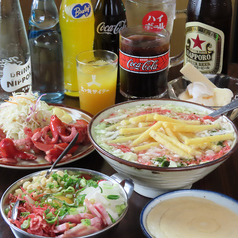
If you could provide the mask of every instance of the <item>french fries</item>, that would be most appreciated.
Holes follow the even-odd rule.
[[[149,128],[144,132],[136,139],[131,143],[131,146],[135,146],[143,142],[144,141],[146,141],[150,136],[150,134],[149,134],[151,130],[158,130],[161,126],[162,123],[160,122],[158,122]]]
[[[174,131],[179,132],[190,132],[195,133],[206,130],[219,129],[220,129],[220,124],[216,123],[217,124],[205,125],[187,125],[183,123],[178,123],[164,122],[162,123],[165,128],[170,128]]]
[[[217,142],[227,140],[232,140],[234,139],[234,135],[232,133],[228,133],[230,134],[217,135],[205,137],[198,138],[186,139],[185,142],[186,145],[199,144],[209,143],[213,142]]]
[[[158,148],[159,144],[158,142],[150,142],[152,143],[145,144],[137,147],[133,147],[132,150],[134,152],[145,151],[151,148],[152,147],[157,146]]]
[[[138,134],[143,132],[147,130],[148,129],[150,128],[148,127],[140,127],[142,128],[136,127],[137,128],[133,127],[135,128],[123,128],[119,129],[119,131],[120,135],[125,134]]]
[[[176,154],[180,155],[182,158],[191,159],[194,157],[192,156],[185,151],[174,144],[168,139],[169,137],[162,133],[157,131],[157,132],[153,130],[149,132],[150,136],[154,138],[158,143],[162,144],[162,145]]]

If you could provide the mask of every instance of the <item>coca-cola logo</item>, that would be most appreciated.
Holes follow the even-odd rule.
[[[129,55],[125,53],[120,50],[119,53],[119,61],[120,67],[127,71],[140,74],[146,74],[159,72],[164,70],[168,67],[169,63],[169,51],[161,55],[153,56],[140,56],[142,57]]]
[[[126,20],[122,20],[120,21],[115,25],[106,25],[106,23],[104,22],[100,22],[102,23],[98,24],[97,29],[96,29],[98,34],[106,34],[110,35],[114,34],[115,35],[119,34],[119,31],[126,27]]]
[[[74,18],[80,18],[84,16],[84,14],[86,18],[87,17],[90,15],[91,11],[91,5],[88,3],[86,3],[82,5],[80,4],[75,5],[72,10],[72,14]]]
[[[147,60],[146,62],[142,63],[134,62],[133,59],[130,59],[127,64],[128,69],[131,69],[133,72],[134,70],[141,71],[156,71],[158,68],[158,64],[157,66],[158,60]]]

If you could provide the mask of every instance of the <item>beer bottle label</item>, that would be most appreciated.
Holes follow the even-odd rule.
[[[30,56],[27,62],[23,65],[21,61],[18,61],[18,57],[11,57],[11,58],[4,60],[3,65],[1,83],[1,87],[5,92],[9,92],[9,93],[17,91],[28,92],[32,84],[31,69],[31,61]]]
[[[91,17],[93,13],[92,8],[92,6],[90,2],[84,2],[86,3],[82,3],[74,4],[70,5],[65,8],[65,11],[67,15],[75,19],[81,19]]]
[[[147,74],[160,72],[168,68],[169,62],[169,51],[168,51],[163,54],[155,56],[133,56],[125,53],[120,50],[119,53],[119,61],[120,67],[127,71],[134,73],[143,74]]]
[[[187,22],[186,25],[185,36],[186,34],[185,41],[185,51],[184,64],[189,62],[195,66],[200,72],[205,73],[210,73],[212,74],[221,73],[223,60],[224,44],[225,37],[222,31],[209,25],[203,23],[197,22]]]

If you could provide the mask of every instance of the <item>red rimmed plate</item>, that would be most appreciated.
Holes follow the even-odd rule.
[[[14,165],[0,163],[0,167],[8,168],[13,169],[39,169],[50,168],[51,164],[43,158],[46,156],[42,153],[43,154],[37,155],[38,158],[34,161],[32,161],[18,160],[18,163]],[[81,159],[92,152],[94,149],[93,145],[90,143],[86,144],[88,145],[80,145],[79,147],[73,155],[68,160],[60,162],[58,165],[59,166],[74,162]],[[72,116],[73,120],[80,119],[82,119],[88,122],[90,122],[92,118],[92,115],[82,110],[76,108],[64,106],[63,105],[51,104],[64,110]]]

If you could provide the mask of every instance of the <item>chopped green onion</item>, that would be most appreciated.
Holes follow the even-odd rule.
[[[72,187],[70,186],[66,189],[62,190],[62,193],[75,193],[75,189]]]
[[[73,198],[73,194],[66,194],[65,197],[69,198]]]
[[[225,146],[223,144],[223,141],[219,141],[217,144],[217,145],[221,146]]]
[[[116,205],[115,209],[116,207],[116,210],[117,213],[119,214],[117,215],[121,215],[124,210],[125,210],[126,206],[125,204],[120,204],[122,205]]]
[[[83,219],[82,218],[81,223],[86,226],[90,226],[91,224],[91,223],[90,219]]]
[[[21,212],[20,216],[22,217],[26,217],[31,214],[30,213],[30,212]]]
[[[113,223],[117,222],[116,221],[108,212],[108,214],[112,222]]]
[[[7,206],[9,207],[5,208],[4,212],[6,216],[10,210],[10,206]]]
[[[107,198],[111,200],[115,200],[119,199],[120,196],[118,195],[108,195]]]
[[[86,187],[87,184],[87,180],[84,178],[83,177],[80,181],[80,186],[82,187]]]
[[[24,229],[22,230],[27,229],[30,227],[30,219],[31,221],[30,217],[29,219],[23,221],[23,223],[21,225],[21,229]]]
[[[62,192],[59,192],[54,194],[52,195],[56,197],[58,196],[62,196],[64,194]]]
[[[53,189],[54,188],[54,184],[52,183],[48,183],[46,186],[46,188]]]
[[[59,207],[58,213],[59,211],[58,216],[62,218],[66,216],[68,214],[70,214],[70,210],[71,208],[64,205],[60,208]]]
[[[48,208],[44,211],[46,215],[47,214],[50,212],[50,209]]]
[[[157,162],[162,163],[166,160],[167,160],[166,156],[163,156],[155,159]]]
[[[47,214],[45,220],[47,223],[51,224],[55,223],[56,220],[57,222],[58,214],[56,216],[53,214],[52,213],[52,212],[51,212]]]
[[[169,167],[170,163],[170,161],[166,161],[168,160],[164,161],[163,161],[161,165],[163,167]]]

